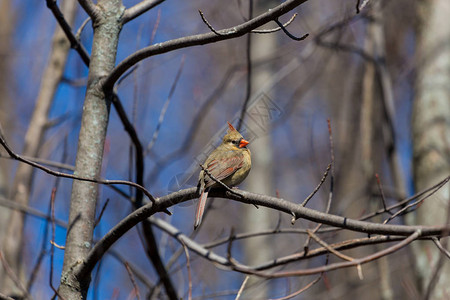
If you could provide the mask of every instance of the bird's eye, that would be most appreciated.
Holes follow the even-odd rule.
[[[240,142],[236,140],[232,140],[232,144],[238,145],[239,143]]]

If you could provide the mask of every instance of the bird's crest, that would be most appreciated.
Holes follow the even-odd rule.
[[[233,126],[231,123],[227,122],[229,127],[229,131],[237,131]]]

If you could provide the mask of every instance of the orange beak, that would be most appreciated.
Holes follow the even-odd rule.
[[[241,148],[246,147],[249,143],[247,140],[243,139],[241,139],[239,144],[239,148]]]

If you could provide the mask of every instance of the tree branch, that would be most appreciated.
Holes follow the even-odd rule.
[[[412,242],[417,239],[421,236],[421,231],[422,230],[418,229],[415,231],[406,238],[397,244],[375,253],[362,258],[357,259],[353,259],[352,261],[341,262],[323,266],[306,269],[295,270],[291,271],[283,271],[274,273],[266,272],[255,272],[255,271],[246,269],[244,266],[236,265],[233,266],[233,270],[242,272],[242,273],[255,275],[266,278],[277,278],[299,276],[304,276],[318,274],[338,269],[346,268],[351,267],[358,266],[382,257],[395,252],[399,250]]]
[[[298,6],[308,1],[309,0],[289,0],[248,21],[236,26],[217,31],[220,35],[213,32],[202,34],[193,35],[171,40],[146,47],[137,51],[125,59],[115,67],[113,71],[103,80],[103,86],[105,90],[112,90],[115,83],[127,70],[140,61],[154,55],[166,53],[171,51],[188,47],[207,44],[219,41],[226,40],[242,36],[267,23],[274,20]]]
[[[96,4],[95,4],[90,0],[78,0],[78,1],[83,8],[93,21],[94,23],[96,19],[98,14],[98,9]]]
[[[120,180],[112,180],[98,179],[82,177],[71,174],[55,171],[41,165],[33,161],[27,159],[15,153],[8,145],[3,137],[1,130],[0,131],[0,145],[7,151],[11,158],[27,164],[43,171],[54,176],[68,178],[76,180],[89,182],[102,184],[109,185],[121,184],[130,186],[134,187],[146,195],[150,199],[148,200],[154,201],[155,199],[144,187],[136,183],[130,181]]]
[[[55,0],[47,0],[47,6],[52,12],[54,16],[61,28],[64,32],[70,43],[70,47],[78,52],[81,58],[86,65],[89,66],[89,62],[90,58],[86,50],[83,46],[72,33],[70,26],[65,19],[61,11],[57,5]]]
[[[239,191],[240,196],[231,193],[227,191],[214,189],[210,191],[211,197],[218,197],[225,198],[249,204],[254,204],[278,210],[284,212],[290,216],[292,211],[297,216],[308,220],[350,230],[371,234],[379,234],[408,236],[420,229],[422,237],[439,236],[443,234],[448,234],[449,226],[417,226],[395,225],[386,225],[355,220],[340,216],[325,213],[304,207],[299,204],[293,203],[280,198],[257,194],[244,191]],[[115,242],[129,230],[139,223],[152,215],[169,207],[199,197],[197,188],[193,187],[175,192],[160,198],[156,199],[155,203],[149,203],[128,215],[113,228],[94,246],[89,254],[76,273],[77,277],[88,276],[97,262],[101,259],[104,254]]]
[[[137,4],[127,9],[126,10],[122,18],[122,24],[124,24],[134,19],[156,6],[165,1],[166,0],[143,0]]]

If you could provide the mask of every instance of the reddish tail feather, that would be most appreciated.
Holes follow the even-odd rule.
[[[194,229],[198,229],[197,228],[201,223],[203,215],[205,208],[207,198],[208,194],[208,190],[203,190],[205,191],[202,191],[197,208],[195,218]]]

